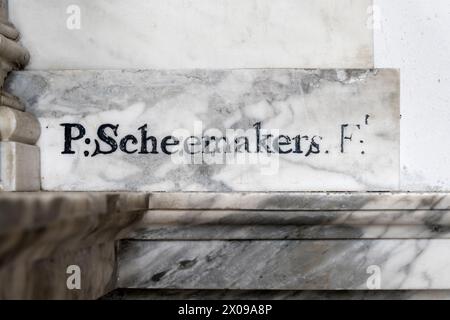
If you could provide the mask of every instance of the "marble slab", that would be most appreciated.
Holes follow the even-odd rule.
[[[32,59],[29,69],[57,69],[188,68],[261,68],[284,67],[313,68],[373,68],[373,33],[370,25],[371,17],[368,10],[373,0],[249,0],[245,1],[217,0],[44,0],[35,1],[15,0],[10,2],[10,18],[23,35],[22,42],[31,52]]]
[[[42,133],[39,144],[42,150],[42,183],[44,190],[101,191],[119,190],[140,191],[378,191],[397,190],[399,183],[399,74],[394,69],[372,70],[239,69],[235,70],[107,71],[29,71],[13,73],[6,86],[9,92],[21,97],[28,111],[36,115],[41,123]]]
[[[278,241],[122,241],[119,249],[118,288],[161,289],[187,289],[276,290],[366,290],[370,289],[387,290],[442,290],[450,288],[450,280],[447,269],[450,262],[449,240],[384,240],[342,240]],[[376,288],[373,278],[377,278]]]

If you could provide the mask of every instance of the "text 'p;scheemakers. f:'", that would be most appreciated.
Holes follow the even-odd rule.
[[[75,155],[74,143],[82,140],[88,146],[94,143],[93,151],[85,150],[84,157],[95,157],[99,155],[107,155],[119,152],[126,154],[136,154],[143,155],[162,154],[171,155],[179,153],[190,155],[199,154],[236,153],[296,154],[308,157],[315,154],[324,153],[328,154],[330,150],[324,150],[320,147],[325,138],[318,134],[308,134],[300,133],[293,135],[284,134],[278,129],[264,129],[261,122],[256,122],[250,129],[226,129],[224,133],[217,133],[218,129],[208,129],[200,135],[188,135],[180,136],[175,134],[159,137],[150,133],[149,125],[145,124],[139,127],[136,134],[128,134],[120,136],[120,124],[102,124],[96,129],[96,138],[87,137],[87,130],[85,126],[79,123],[64,123],[60,124],[64,129],[64,146],[61,154],[68,155]],[[339,136],[340,143],[338,152],[344,153],[346,144],[352,141],[352,127],[360,130],[360,125],[341,124],[336,131]],[[207,133],[214,130],[214,134]]]

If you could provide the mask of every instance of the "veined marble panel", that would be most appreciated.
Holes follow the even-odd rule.
[[[22,40],[31,53],[32,59],[29,69],[84,69],[139,68],[272,68],[276,67],[321,68],[373,68],[373,39],[371,10],[372,0],[249,0],[243,1],[221,0],[30,0],[10,0],[10,18],[24,36]]]
[[[446,239],[450,238],[450,212],[441,210],[429,211],[390,210],[386,211],[295,211],[203,210],[152,210],[147,212],[134,231],[127,238],[138,240],[242,240],[333,239]]]
[[[302,211],[378,211],[393,210],[410,212],[405,218],[411,221],[421,221],[417,217],[421,215],[420,211],[427,210],[450,210],[450,195],[446,193],[408,193],[372,192],[368,193],[346,192],[255,192],[222,193],[218,192],[210,193],[188,192],[155,192],[150,194],[149,209],[156,210],[251,210],[285,211],[287,210]],[[384,222],[388,222],[395,215],[387,211],[383,216]],[[375,217],[369,213],[360,213],[363,215]]]
[[[118,288],[187,289],[273,290],[366,290],[370,289],[391,290],[433,290],[448,289],[450,285],[450,277],[447,269],[450,262],[449,240],[312,240],[308,241],[122,241],[119,249]]]
[[[22,98],[28,111],[34,113],[41,122],[42,134],[39,144],[42,150],[42,185],[45,190],[101,191],[116,190],[160,191],[376,191],[397,190],[399,183],[399,77],[397,70],[359,70],[240,69],[234,70],[110,71],[31,71],[13,73],[7,84],[8,91]]]
[[[332,240],[343,239],[450,239],[450,231],[448,227],[444,227],[437,225],[322,225],[263,225],[259,224],[247,225],[225,225],[221,224],[211,225],[151,225],[144,227],[139,223],[139,227],[132,233],[128,234],[126,238],[136,240],[250,240],[301,240],[324,239]]]

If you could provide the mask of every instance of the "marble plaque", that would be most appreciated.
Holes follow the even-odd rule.
[[[13,73],[6,86],[10,92],[22,98],[29,112],[34,113],[41,123],[42,133],[39,143],[42,151],[42,185],[45,190],[102,191],[121,190],[154,191],[374,191],[398,190],[399,182],[399,75],[397,69],[374,70],[238,69],[207,71],[196,70],[148,71],[29,71]]]
[[[163,68],[173,69],[182,68],[273,68],[278,67],[295,68],[373,68],[373,39],[371,10],[372,0],[249,0],[243,1],[219,0],[15,0],[10,2],[10,18],[23,35],[22,41],[30,51],[32,58],[29,69],[82,69]]]

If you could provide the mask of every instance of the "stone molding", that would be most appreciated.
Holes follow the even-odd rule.
[[[450,244],[449,221],[450,198],[448,193],[351,193],[347,192],[223,193],[192,193],[152,193],[149,200],[150,208],[133,232],[120,242],[118,253],[118,288],[132,290],[265,290],[322,291],[325,297],[328,291],[393,290],[397,292],[403,290],[448,290],[450,286],[446,271],[450,258],[447,248]],[[371,282],[378,277],[380,281]]]
[[[445,270],[450,260],[447,248],[450,244],[448,229],[450,225],[450,194],[438,193],[269,193],[56,193],[39,192],[35,193],[1,193],[0,201],[0,299],[97,299],[115,289],[161,290],[163,295],[166,290],[177,289],[188,294],[188,290],[195,290],[200,297],[204,289],[223,290],[292,290],[292,298],[312,297],[319,298],[345,290],[355,295],[362,290],[367,290],[368,267],[379,266],[381,271],[381,290],[390,290],[400,297],[402,290],[413,297],[415,290],[450,290]],[[73,264],[81,266],[85,280],[83,290],[71,291],[66,288],[66,267]],[[435,294],[426,298],[437,298]]]

